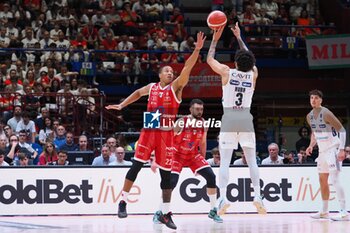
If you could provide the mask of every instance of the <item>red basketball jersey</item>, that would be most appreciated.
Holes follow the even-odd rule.
[[[148,102],[147,107],[147,111],[150,112],[154,112],[158,110],[162,114],[160,117],[160,126],[162,127],[163,126],[167,127],[172,126],[176,118],[177,112],[178,114],[178,109],[181,102],[177,98],[173,89],[172,84],[172,83],[162,88],[160,82],[152,85],[150,90]]]
[[[187,160],[191,159],[199,153],[198,148],[201,141],[203,137],[204,131],[204,127],[195,127],[194,119],[187,116],[183,118],[184,120],[183,129],[180,134],[175,135],[174,144],[175,149],[176,147],[176,156],[179,156],[183,159]],[[189,124],[189,120],[193,124]],[[204,122],[204,119],[201,119],[202,122]]]

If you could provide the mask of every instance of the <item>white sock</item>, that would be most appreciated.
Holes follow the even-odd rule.
[[[227,188],[225,187],[221,188],[220,189],[220,196],[223,200],[227,200],[227,194],[226,196],[227,192]]]
[[[127,197],[128,199],[129,192],[123,191],[122,192],[122,201],[123,199],[126,203],[127,201]]]
[[[210,203],[210,207],[212,210],[215,206],[216,202],[216,192],[215,194],[214,194],[209,195],[208,193]]]
[[[346,206],[345,195],[344,190],[340,182],[340,173],[341,172],[338,171],[330,173],[330,178],[332,183],[336,190],[337,198],[340,205],[340,209],[342,210],[346,210]]]
[[[161,210],[163,214],[167,214],[169,212],[170,208],[170,203],[164,203],[164,201],[161,205]]]
[[[322,212],[324,213],[328,213],[329,212],[328,207],[328,202],[330,201],[326,200],[323,200],[323,207]]]
[[[259,169],[257,165],[256,158],[256,152],[255,148],[251,148],[243,147],[244,154],[249,168],[251,180],[254,188],[255,197],[259,197],[261,196],[260,189],[260,178]]]

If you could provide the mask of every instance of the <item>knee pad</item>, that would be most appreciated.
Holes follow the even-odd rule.
[[[215,174],[214,174],[212,169],[209,167],[203,169],[197,172],[199,173],[199,174],[203,176],[206,180],[207,184],[207,188],[216,188],[216,178]]]
[[[143,163],[138,161],[134,160],[132,165],[128,172],[127,173],[126,177],[129,181],[130,180],[134,182],[135,181],[137,176],[139,172],[143,166]]]
[[[160,185],[161,189],[172,189],[171,180],[171,172],[169,171],[165,171],[161,169],[160,168],[161,181]]]

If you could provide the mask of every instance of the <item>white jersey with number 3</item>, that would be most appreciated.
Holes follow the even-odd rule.
[[[229,75],[229,79],[226,85],[222,86],[223,92],[223,100],[222,98],[223,107],[229,109],[239,109],[241,108],[250,109],[254,92],[254,71],[242,72],[235,69],[230,69]]]

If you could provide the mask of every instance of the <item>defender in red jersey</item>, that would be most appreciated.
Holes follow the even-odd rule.
[[[110,105],[105,108],[119,110],[138,100],[140,97],[148,95],[149,96],[147,108],[147,112],[154,112],[154,118],[159,117],[161,124],[159,128],[143,128],[139,139],[138,146],[135,153],[135,158],[132,166],[127,173],[123,188],[122,195],[123,200],[119,204],[118,215],[121,219],[127,217],[126,207],[127,197],[132,186],[140,170],[144,164],[150,157],[152,151],[155,150],[155,160],[160,168],[162,196],[161,214],[157,215],[157,219],[169,228],[176,229],[176,225],[173,222],[169,210],[171,194],[171,187],[170,174],[173,148],[173,129],[169,127],[161,122],[167,122],[175,119],[182,96],[182,91],[188,82],[190,73],[198,58],[200,49],[202,48],[205,40],[204,34],[200,31],[197,35],[197,40],[195,49],[189,58],[185,63],[184,67],[181,72],[180,76],[173,81],[174,77],[173,70],[170,66],[164,66],[159,71],[160,83],[152,83],[137,90],[128,97],[119,105]]]
[[[194,173],[198,173],[206,179],[207,183],[207,193],[209,197],[211,208],[209,212],[208,217],[219,223],[223,222],[217,213],[217,207],[215,206],[216,200],[216,178],[211,167],[205,159],[206,151],[207,128],[204,128],[204,120],[202,116],[204,108],[204,102],[198,99],[193,99],[190,104],[190,115],[180,118],[175,124],[174,132],[176,136],[174,140],[175,150],[172,163],[171,183],[173,190],[176,186],[183,167],[188,166]]]

